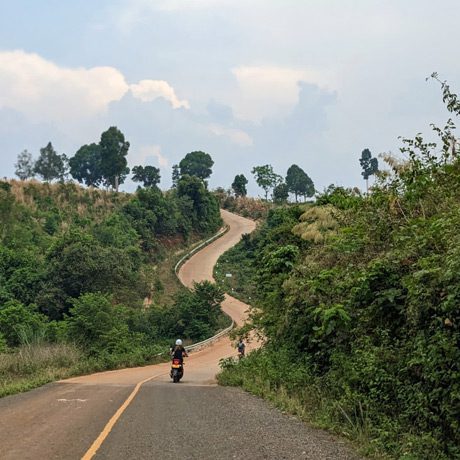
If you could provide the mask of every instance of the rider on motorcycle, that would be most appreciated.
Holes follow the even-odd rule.
[[[180,359],[181,363],[183,363],[183,359],[184,357],[188,357],[188,355],[184,347],[183,346],[182,341],[181,339],[177,339],[174,346],[171,351],[171,355],[172,359]]]
[[[240,339],[237,346],[238,351],[238,355],[240,358],[244,357],[245,353],[245,345],[242,339]]]
[[[177,339],[174,347],[171,347],[171,356],[173,363],[170,374],[171,378],[175,378],[173,373],[174,363],[175,360],[178,360],[180,364],[178,380],[174,380],[174,382],[176,382],[180,380],[183,376],[184,371],[183,364],[183,359],[184,357],[188,357],[188,355],[185,349],[182,344],[182,340],[181,339]]]

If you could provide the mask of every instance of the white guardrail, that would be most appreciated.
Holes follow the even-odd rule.
[[[230,226],[226,226],[226,227],[210,238],[201,243],[188,253],[179,260],[174,267],[174,271],[176,275],[180,280],[178,273],[181,266],[197,252],[201,249],[205,247],[213,242],[228,232]],[[205,340],[185,347],[186,351],[194,351],[209,345],[222,337],[226,335],[234,328],[235,324],[233,319],[231,325],[217,334]],[[226,314],[231,320],[231,317],[225,313]]]

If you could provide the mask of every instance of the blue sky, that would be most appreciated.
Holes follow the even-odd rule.
[[[311,176],[320,191],[330,183],[363,187],[358,160],[361,150],[368,147],[375,155],[384,152],[398,153],[399,136],[412,136],[421,131],[429,133],[429,122],[443,123],[448,116],[443,108],[438,84],[424,80],[434,70],[460,91],[460,65],[456,49],[460,36],[457,20],[460,15],[460,3],[453,0],[434,2],[427,0],[297,0],[126,0],[89,2],[0,0],[0,176],[13,177],[15,157],[25,148],[35,155],[50,140],[58,151],[71,157],[81,145],[98,141],[101,132],[113,124],[119,127],[130,142],[129,165],[148,164],[161,167],[163,188],[170,186],[171,166],[192,150],[205,150],[216,161],[210,185],[228,187],[236,174],[244,173],[250,180],[249,189],[252,195],[262,194],[249,174],[252,166],[270,163],[282,175],[295,162]],[[131,191],[134,186],[128,182],[124,188]]]

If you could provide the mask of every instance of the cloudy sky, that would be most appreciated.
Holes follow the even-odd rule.
[[[429,131],[429,122],[442,123],[447,117],[441,101],[439,84],[424,79],[435,70],[460,92],[460,60],[458,55],[460,4],[457,0],[185,0],[82,0],[72,2],[59,0],[0,0],[0,176],[13,177],[16,155],[26,148],[35,155],[51,140],[57,151],[72,156],[81,145],[98,141],[102,131],[115,124],[130,142],[129,165],[150,164],[161,168],[163,189],[170,186],[171,166],[193,149],[210,153],[215,162],[211,185],[228,187],[236,174],[243,173],[249,178],[251,194],[261,194],[249,173],[253,166],[269,163],[283,176],[290,165],[296,163],[312,177],[319,191],[331,183],[363,187],[358,159],[364,147],[375,153],[399,151],[399,137]],[[134,185],[127,182],[125,189],[132,190]]]

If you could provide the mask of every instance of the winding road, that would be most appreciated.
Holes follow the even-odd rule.
[[[223,337],[208,347],[191,354],[186,363],[184,380],[179,384],[171,384],[169,376],[169,363],[100,373],[60,381],[23,394],[7,397],[0,400],[0,458],[4,460],[50,459],[188,459],[354,459],[359,457],[343,441],[323,431],[310,428],[292,417],[286,416],[263,401],[238,389],[218,387],[215,379],[220,358],[234,356],[236,352],[228,337]],[[219,256],[239,241],[242,234],[251,232],[255,227],[254,222],[222,210],[222,217],[231,229],[226,234],[196,254],[182,266],[178,276],[185,285],[191,286],[194,281],[211,280],[213,268]],[[227,295],[222,307],[239,325],[246,319],[248,306]]]

